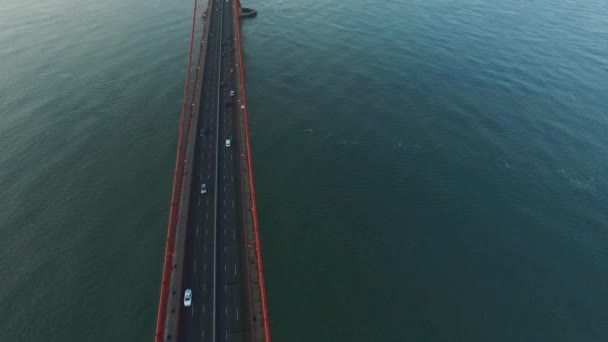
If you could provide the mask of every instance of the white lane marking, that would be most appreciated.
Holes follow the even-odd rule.
[[[238,322],[239,318],[239,308],[237,304],[236,309],[236,319]]]
[[[197,224],[196,237],[198,237],[199,231],[199,227]]]
[[[228,312],[227,314],[227,306],[225,306],[225,314],[227,317]],[[227,332],[226,333],[227,335]]]
[[[203,303],[202,312],[205,313],[206,309],[205,305]]]
[[[203,341],[205,338],[205,332],[203,328],[202,332],[202,336],[201,334]]]
[[[207,266],[207,264],[204,264],[204,269],[206,272]]]
[[[225,263],[224,267],[225,265],[225,273],[227,270],[227,265]]]
[[[200,196],[198,199],[198,205],[200,208]]]
[[[234,268],[234,273],[236,277],[237,274],[237,267],[235,263]]]
[[[203,290],[205,293],[206,289],[206,283],[203,283]]]
[[[235,206],[235,202],[233,199],[232,204],[232,208],[236,207]]]
[[[216,260],[217,253],[215,252],[217,247],[217,206],[218,192],[214,190],[215,196],[215,201],[216,207],[214,211],[213,240],[214,247],[213,260],[213,282],[216,283],[217,279],[217,258]],[[214,189],[218,189],[217,185],[218,181],[217,177],[218,173],[218,161],[219,155],[217,152],[219,149],[218,143],[219,123],[220,109],[219,111],[220,95],[218,90],[216,100],[218,105],[216,113],[216,120],[215,155],[215,162],[214,166],[215,170]],[[212,328],[211,341],[216,342],[217,341],[216,336],[216,315],[215,315],[217,308],[216,288],[214,284],[214,289],[212,299],[213,304],[212,311],[212,322],[211,326]],[[220,14],[220,31],[219,38],[223,37],[223,22],[224,16]],[[217,70],[222,70],[222,58],[219,58]],[[220,44],[219,50],[221,54],[222,51],[222,46]],[[218,89],[220,81],[218,77]],[[224,8],[222,5],[222,13]],[[226,334],[226,340],[227,338],[227,332]]]
[[[206,254],[207,248],[207,246],[204,246],[204,251]]]
[[[208,235],[208,228],[206,228],[205,231],[205,235]]]
[[[228,339],[228,332],[226,329],[225,338],[226,342]]]
[[[232,178],[232,182],[234,182],[234,176],[230,177]]]
[[[194,259],[194,269],[193,267],[194,270],[194,274],[196,271],[196,259]]]
[[[225,284],[224,292],[226,293],[227,291],[227,284]]]
[[[233,239],[236,239],[235,234],[235,230],[233,230]]]

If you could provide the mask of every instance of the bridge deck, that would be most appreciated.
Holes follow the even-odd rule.
[[[174,227],[174,253],[165,257],[171,259],[170,289],[164,298],[162,290],[155,341],[270,341],[264,289],[256,211],[244,89],[238,13],[238,0],[213,0],[198,21],[206,17],[200,52],[193,89],[192,109],[194,113],[186,131],[183,174],[179,199],[179,214]],[[192,304],[188,307],[184,306],[183,299],[185,289],[192,290]]]

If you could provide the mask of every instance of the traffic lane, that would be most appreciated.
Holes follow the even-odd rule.
[[[203,206],[197,227],[198,237],[196,247],[200,261],[199,265],[201,277],[197,284],[197,290],[200,299],[197,305],[197,310],[199,310],[198,323],[194,329],[199,332],[202,340],[205,336],[209,336],[211,331],[212,319],[210,312],[212,307],[213,273],[212,275],[213,265],[213,212],[215,209],[212,192],[215,190],[208,186],[208,192],[204,195],[202,200]],[[211,150],[205,156],[208,162],[204,164],[214,163],[215,158]],[[206,173],[208,178],[204,178],[209,184],[213,184],[213,174]],[[214,132],[209,134],[208,138],[213,139],[216,134]]]
[[[224,209],[227,214],[227,217],[224,223],[230,235],[224,241],[225,245],[226,255],[224,262],[225,271],[224,280],[231,288],[226,298],[228,310],[234,313],[226,316],[226,329],[229,333],[233,333],[237,331],[243,331],[245,327],[242,320],[243,314],[243,309],[247,307],[246,294],[243,290],[248,286],[243,277],[244,273],[243,271],[242,258],[244,246],[237,241],[237,229],[236,194],[236,188],[233,180],[233,176],[236,170],[233,161],[227,160],[226,173],[227,175],[225,191],[226,205]],[[229,155],[232,154],[234,150],[230,150]],[[239,312],[237,321],[237,311]]]
[[[216,126],[217,136],[215,142],[216,156],[214,175],[214,190],[216,205],[214,213],[214,249],[213,253],[214,263],[213,289],[212,293],[213,303],[213,310],[211,314],[213,320],[217,326],[213,327],[216,337],[221,330],[221,321],[218,322],[217,310],[221,307],[222,300],[221,293],[218,288],[221,283],[221,269],[217,270],[218,263],[221,258],[221,253],[218,257],[219,249],[221,246],[221,242],[218,242],[220,237],[217,230],[221,230],[221,225],[219,215],[221,195],[221,182],[220,178],[221,172],[219,165],[221,158],[221,153],[216,149],[219,149],[219,140],[221,136],[221,125],[222,121],[220,117],[221,113],[221,108],[223,103],[221,89],[218,89],[217,98],[218,105],[214,114],[216,117]],[[221,33],[217,36],[218,42],[217,51],[215,51],[219,65],[217,71],[221,76],[222,62],[221,52],[222,50],[221,42],[223,26],[222,21],[223,17],[221,16],[218,25]],[[223,3],[219,8],[220,16],[223,15]],[[219,87],[220,77],[214,87]]]
[[[206,96],[208,105],[205,115],[205,121],[209,124],[206,128],[202,144],[205,150],[202,157],[203,169],[203,178],[206,182],[208,190],[204,197],[202,214],[199,223],[199,244],[196,249],[200,252],[202,280],[197,284],[199,295],[202,301],[197,308],[199,310],[198,323],[194,329],[196,333],[196,340],[200,341],[209,340],[212,333],[212,327],[213,321],[212,317],[213,299],[213,254],[214,250],[213,241],[213,215],[216,205],[213,195],[216,190],[213,186],[215,179],[215,150],[213,147],[213,142],[217,137],[217,133],[215,129],[215,121],[213,113],[217,110],[219,104],[216,99],[217,95],[217,68],[211,67],[214,72],[214,77],[208,78],[208,89],[211,89]],[[211,54],[216,51],[210,51]]]
[[[184,329],[185,328],[187,331],[188,340],[198,340],[196,333],[198,331],[205,331],[202,326],[206,326],[204,316],[207,304],[205,300],[207,296],[202,295],[207,289],[207,285],[201,285],[198,289],[193,285],[193,306],[191,309],[192,316],[197,312],[202,312],[203,316],[196,320],[198,324],[188,324],[193,322],[186,321]],[[211,269],[206,261],[203,261],[204,255],[200,253],[201,247],[200,246],[193,245],[192,240],[192,229],[193,225],[192,216],[191,217],[188,226],[190,233],[188,250],[189,248],[189,255],[192,255],[192,247],[196,251],[198,255],[189,257],[187,261],[189,265],[191,264],[193,268],[192,274],[187,275],[184,283],[188,282],[190,284],[199,278],[196,276],[198,267],[202,264],[203,271],[206,275],[205,278],[209,281],[209,274],[208,269]],[[195,151],[199,150],[202,156],[200,160],[196,157],[194,168],[199,175],[203,172],[202,167],[205,164],[210,164],[204,162],[205,154],[210,155],[211,151],[207,148],[205,148],[204,139],[205,133],[202,137],[198,133],[196,141]],[[210,83],[215,79],[217,79],[218,71],[214,68],[205,67],[205,73],[207,74],[203,82],[204,91],[209,98],[213,99],[215,96],[213,89],[217,89],[214,87],[210,87]],[[202,240],[201,227],[203,220],[201,213],[205,213],[205,210],[198,210],[191,207],[189,211],[190,214],[194,213],[196,224],[196,230],[194,234],[200,236]],[[192,190],[193,194],[198,193],[197,207],[201,205],[200,201],[202,200],[200,192],[200,186],[205,180],[204,178],[199,176],[197,182],[193,182]],[[212,39],[207,41],[210,44],[208,52],[212,57],[219,41],[218,39]],[[200,101],[205,104],[206,109],[214,109],[218,107],[216,101],[209,106],[210,101]],[[206,217],[208,217],[208,213],[211,208],[208,202],[208,199],[205,199],[206,205],[203,207],[207,208]],[[212,132],[210,129],[207,137],[212,137],[218,132]],[[205,113],[199,113],[199,117],[210,117]],[[197,284],[205,284],[207,283],[196,281]],[[208,121],[204,119],[202,120],[198,123]],[[200,338],[204,338],[204,333],[202,333]],[[185,271],[190,270],[187,267]],[[193,176],[196,177],[196,172]],[[192,206],[194,205],[192,200]]]
[[[195,329],[202,337],[211,335],[212,322],[212,318],[211,314],[212,308],[213,277],[212,270],[212,257],[213,245],[202,245],[200,248],[204,253],[201,261],[203,270],[199,281],[200,286],[199,291],[200,302],[197,306],[197,310],[199,311],[197,328]]]
[[[247,251],[245,229],[246,231],[243,201],[243,195],[241,182],[240,163],[240,146],[242,145],[240,141],[236,141],[234,146],[233,177],[234,179],[232,193],[234,197],[233,216],[235,229],[234,250],[235,256],[233,262],[237,271],[234,275],[234,282],[239,284],[238,289],[234,295],[235,306],[240,308],[240,319],[233,322],[235,329],[242,329],[243,332],[248,331],[251,337],[253,333],[253,323],[251,319],[252,314],[251,297],[247,259]],[[236,136],[241,137],[238,133],[238,123],[240,108],[238,97],[235,96],[235,105],[231,115],[232,121],[230,124]],[[236,74],[231,74],[231,80],[236,86]],[[248,320],[242,320],[244,316]],[[243,323],[248,321],[248,325]]]
[[[186,330],[186,340],[193,340],[191,325],[196,325],[193,321],[196,310],[196,305],[197,299],[195,295],[197,289],[192,285],[197,283],[197,263],[195,237],[196,233],[192,223],[198,221],[200,217],[200,213],[197,207],[200,202],[198,200],[199,197],[197,183],[193,178],[193,183],[195,186],[190,189],[191,193],[191,199],[188,212],[188,223],[186,226],[186,253],[183,267],[184,267],[182,290],[179,294],[183,300],[183,295],[186,289],[191,289],[193,292],[193,298],[192,305],[188,307],[183,306],[182,301],[178,302],[182,310],[179,324]],[[200,163],[195,162],[192,170],[196,172],[200,167]],[[195,154],[201,148],[195,145]]]
[[[229,101],[233,104],[225,113],[224,120],[225,134],[234,138],[233,148],[226,152],[226,168],[225,172],[227,176],[225,190],[225,198],[229,204],[225,208],[228,218],[224,224],[232,231],[231,247],[226,246],[228,251],[225,261],[225,268],[229,270],[225,274],[225,282],[230,285],[231,290],[227,295],[226,299],[227,303],[225,309],[233,314],[226,314],[226,331],[231,333],[232,338],[236,340],[240,340],[244,338],[243,333],[247,327],[243,318],[243,312],[251,312],[244,308],[248,307],[249,298],[247,297],[248,291],[243,291],[249,286],[245,281],[243,269],[244,244],[238,245],[236,235],[238,223],[238,214],[236,205],[237,189],[235,185],[234,177],[238,170],[235,166],[235,154],[238,159],[238,149],[236,149],[238,142],[234,137],[239,137],[234,128],[235,124],[233,120],[238,109],[237,103],[230,96]],[[226,66],[222,71],[227,80],[226,84],[231,86],[224,91],[227,96],[230,90],[235,90],[236,81],[235,76],[230,70],[235,68],[234,59],[234,44],[231,38],[228,42],[230,47],[230,53],[225,54]],[[227,32],[232,32],[230,28]],[[237,331],[242,333],[235,334]]]
[[[234,251],[231,261],[235,270],[234,275],[235,290],[231,296],[235,310],[238,308],[239,315],[233,315],[230,322],[232,331],[241,331],[247,336],[237,337],[234,338],[251,338],[253,331],[250,290],[246,250],[246,243],[244,214],[242,203],[242,191],[240,173],[240,150],[239,152],[240,141],[235,141],[234,149],[232,152],[234,159],[231,172],[234,176],[236,180],[231,184],[233,187],[230,192],[238,205],[233,206],[233,211],[234,225],[236,232]],[[237,120],[239,119],[240,107],[240,103],[236,95],[233,100],[234,104],[231,109],[230,117],[227,122],[227,124],[236,137],[240,137],[238,130]],[[236,73],[230,73],[228,77],[231,84],[236,94],[238,92]],[[232,53],[227,57],[231,59],[230,65],[233,70],[237,68],[235,55]],[[231,45],[232,52],[236,51],[236,42],[232,40]]]
[[[217,331],[218,335],[226,333],[225,324],[226,296],[225,278],[227,269],[225,263],[225,250],[226,226],[226,213],[225,209],[226,205],[225,198],[225,151],[229,148],[224,145],[218,149],[219,160],[218,177],[218,204],[217,209],[218,214],[217,227],[218,231],[217,240],[217,259],[218,269],[216,282],[218,286],[217,297],[216,317]],[[220,119],[220,132],[224,132],[223,119]],[[226,135],[222,135],[224,140]]]
[[[249,316],[246,309],[242,305],[241,291],[242,285],[241,283],[235,283],[228,286],[230,302],[229,308],[227,312],[227,330],[232,337],[239,336],[243,337],[247,336],[251,336],[251,331],[250,329],[251,325],[249,321]]]
[[[235,142],[233,153],[234,159],[232,172],[236,180],[232,185],[234,187],[231,192],[237,203],[233,210],[234,224],[236,228],[236,233],[233,264],[235,265],[234,283],[239,285],[235,287],[235,291],[232,296],[235,308],[243,308],[242,313],[239,311],[239,317],[233,316],[232,324],[234,329],[245,332],[250,332],[244,336],[234,338],[245,338],[250,339],[253,335],[253,328],[251,298],[247,259],[245,215],[243,203],[243,189],[241,185],[240,161],[240,149],[241,143],[238,138]],[[237,120],[239,120],[240,108],[240,102],[237,95],[233,99],[234,104],[231,109],[231,114],[228,124],[236,137],[239,137]],[[236,54],[236,40],[235,38],[230,41],[231,52],[228,56],[232,70],[238,69]],[[229,81],[236,94],[239,90],[237,86],[237,74],[234,72],[229,74]],[[232,32],[235,27],[231,22],[229,32]],[[244,320],[240,317],[245,317],[248,319]]]
[[[230,210],[232,200],[231,196],[228,196],[230,187],[231,171],[230,164],[232,147],[228,147],[224,144],[218,151],[220,157],[219,162],[221,166],[218,173],[219,182],[218,187],[219,194],[218,199],[218,237],[217,241],[218,245],[218,257],[217,261],[219,270],[218,275],[218,285],[223,287],[218,292],[217,321],[217,327],[218,335],[225,337],[230,333],[227,327],[227,314],[232,305],[231,301],[230,294],[227,290],[230,276],[232,269],[227,261],[230,257],[228,247],[231,236],[229,233],[232,226],[232,214]],[[226,109],[222,113],[220,132],[223,132],[223,140],[231,138],[226,129]],[[229,101],[227,98],[225,102]]]
[[[228,312],[232,310],[233,304],[231,293],[227,291],[230,280],[230,275],[233,270],[229,261],[232,257],[232,252],[229,253],[228,242],[231,235],[229,232],[232,227],[232,222],[233,214],[230,210],[233,198],[230,196],[231,182],[232,177],[231,158],[232,147],[229,147],[225,145],[218,152],[221,156],[219,160],[221,166],[218,175],[220,181],[218,191],[222,191],[218,197],[218,213],[220,213],[218,220],[218,249],[221,248],[221,252],[218,258],[219,273],[218,274],[218,285],[223,285],[223,291],[218,291],[219,295],[218,308],[217,314],[218,332],[223,333],[227,339],[230,332],[228,328]],[[222,131],[224,140],[232,138],[230,129],[227,125],[227,119],[229,110],[223,110],[222,114],[220,131]],[[228,90],[224,90],[225,102],[230,102],[230,98],[225,94]]]
[[[208,148],[207,140],[212,139],[217,134],[214,130],[206,129],[198,145],[202,147],[201,157],[197,159],[196,163],[200,165],[199,174],[199,183],[193,190],[199,190],[199,206],[197,210],[200,214],[196,223],[196,232],[195,234],[197,243],[194,247],[197,253],[196,259],[200,274],[200,278],[197,277],[198,281],[193,286],[197,299],[194,311],[197,315],[195,324],[191,327],[189,335],[191,335],[194,341],[203,340],[208,336],[211,329],[211,323],[207,316],[208,309],[211,305],[209,298],[205,293],[207,290],[207,282],[211,277],[211,268],[209,264],[208,252],[209,248],[205,244],[211,240],[209,232],[209,213],[214,210],[215,204],[209,197],[211,191],[214,191],[208,185],[212,183],[213,179],[213,174],[208,171],[209,165],[214,163],[212,150]],[[211,71],[207,83],[207,93],[210,98],[215,98],[213,88],[209,89],[209,82],[217,79],[216,72]],[[217,103],[214,101],[206,101],[209,109],[217,108]],[[201,194],[199,189],[203,183],[207,185],[207,194]],[[208,113],[202,112],[203,117],[209,117]],[[204,119],[203,122],[208,121]]]
[[[196,209],[200,206],[200,196],[199,185],[202,183],[196,179],[196,173],[200,172],[201,165],[196,159],[193,166],[193,174],[191,191],[188,215],[188,222],[186,226],[186,238],[184,268],[182,290],[179,295],[182,296],[186,289],[190,289],[193,291],[193,305],[187,308],[180,303],[182,314],[180,321],[180,325],[187,327],[193,324],[192,319],[196,310],[195,302],[196,298],[194,295],[197,291],[193,284],[197,283],[197,267],[198,251],[197,247],[194,243],[197,232],[193,229],[194,223],[200,220],[200,211]],[[202,136],[197,135],[194,142],[195,156],[200,153]]]
[[[217,258],[216,262],[218,267],[216,283],[218,287],[217,291],[216,320],[216,335],[221,338],[223,337],[228,338],[228,332],[226,328],[225,316],[228,309],[226,296],[227,292],[227,288],[225,280],[227,269],[225,263],[225,239],[227,235],[226,218],[225,208],[226,204],[224,195],[226,178],[225,174],[226,158],[226,149],[231,148],[226,146],[226,140],[231,137],[225,135],[224,120],[224,107],[218,111],[218,132],[220,132],[222,138],[223,146],[218,147],[218,184],[217,211],[218,215],[217,222],[217,249],[216,254]],[[225,53],[223,50],[225,36],[224,32],[225,24],[222,23],[222,29],[220,51],[220,57],[221,61],[220,68],[220,78],[224,79],[222,71],[225,70],[224,59]],[[227,102],[225,95],[226,87],[221,87],[219,99],[222,105]],[[225,7],[223,0],[221,13],[224,14]],[[226,19],[224,15],[222,22]]]
[[[192,307],[187,308],[184,306],[179,324],[183,324],[187,332],[186,337],[187,340],[194,340],[194,329],[188,329],[189,325],[195,327],[198,325],[194,317],[199,308],[198,304],[204,301],[204,298],[199,297],[200,292],[196,286],[199,282],[199,278],[200,274],[198,270],[200,266],[201,258],[198,253],[199,249],[196,243],[196,238],[200,233],[200,222],[202,217],[200,207],[201,200],[200,187],[201,181],[196,181],[196,177],[193,178],[191,190],[191,198],[186,235],[186,258],[184,262],[184,279],[182,295],[186,288],[192,289],[193,293]],[[201,166],[201,162],[195,161],[193,168],[193,173],[200,172]],[[200,145],[201,137],[196,138],[195,153],[200,152]]]
[[[186,315],[184,321],[185,327],[188,331],[187,336],[187,340],[195,340],[194,329],[188,329],[189,326],[195,327],[199,326],[196,321],[192,322],[190,316],[193,318],[199,309],[199,304],[204,302],[204,297],[200,296],[201,292],[198,287],[201,268],[207,268],[200,265],[204,264],[203,256],[200,252],[199,241],[204,238],[201,231],[201,226],[205,217],[205,212],[212,208],[212,203],[209,203],[205,195],[200,193],[200,187],[206,180],[201,177],[196,177],[196,173],[200,174],[202,170],[203,161],[197,158],[193,170],[193,180],[191,190],[192,194],[189,212],[189,221],[187,225],[187,258],[184,263],[184,288],[190,288],[193,292],[193,302],[190,308],[183,308],[187,311],[190,311],[190,315]],[[199,154],[201,143],[199,137],[195,151]]]
[[[191,240],[189,229],[186,229],[186,245],[184,265],[183,264],[184,270],[182,288],[179,293],[176,294],[180,299],[177,304],[180,308],[180,315],[179,326],[184,328],[190,325],[191,315],[191,308],[184,307],[183,302],[183,298],[185,289],[189,288],[190,284],[192,283],[193,273],[191,273],[193,248],[192,250],[192,238]],[[185,338],[188,338],[187,334]],[[180,329],[179,331],[184,331]]]
[[[238,243],[237,239],[238,223],[238,215],[236,203],[237,190],[234,176],[237,171],[235,164],[236,144],[231,147],[226,149],[224,163],[225,161],[224,195],[225,205],[222,207],[225,214],[223,225],[227,233],[224,240],[224,249],[225,251],[223,279],[230,289],[225,297],[225,324],[226,332],[232,335],[233,338],[240,339],[248,334],[243,334],[246,328],[251,328],[251,325],[247,326],[244,322],[245,312],[249,312],[248,307],[249,300],[246,289],[249,286],[244,277],[243,266],[244,245]],[[226,110],[224,119],[225,133],[228,136],[235,134],[232,118],[234,109]]]

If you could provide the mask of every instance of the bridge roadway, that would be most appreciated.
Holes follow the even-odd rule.
[[[237,96],[230,96],[231,91],[237,92],[237,60],[236,52],[234,0],[211,0],[206,60],[203,72],[200,107],[194,154],[196,159],[193,163],[190,202],[188,212],[181,296],[187,288],[192,290],[192,306],[186,307],[181,302],[177,335],[177,341],[252,341],[254,336],[251,294],[246,257],[245,215],[240,167],[242,150],[245,142],[240,141],[237,123],[240,106]],[[206,184],[207,192],[202,194],[201,186]],[[226,139],[231,139],[231,147],[226,146]]]

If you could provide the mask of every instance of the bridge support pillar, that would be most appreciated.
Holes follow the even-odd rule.
[[[238,7],[239,11],[239,17],[241,18],[254,17],[257,15],[257,11],[255,9],[243,7],[241,6],[241,2],[237,0]]]

